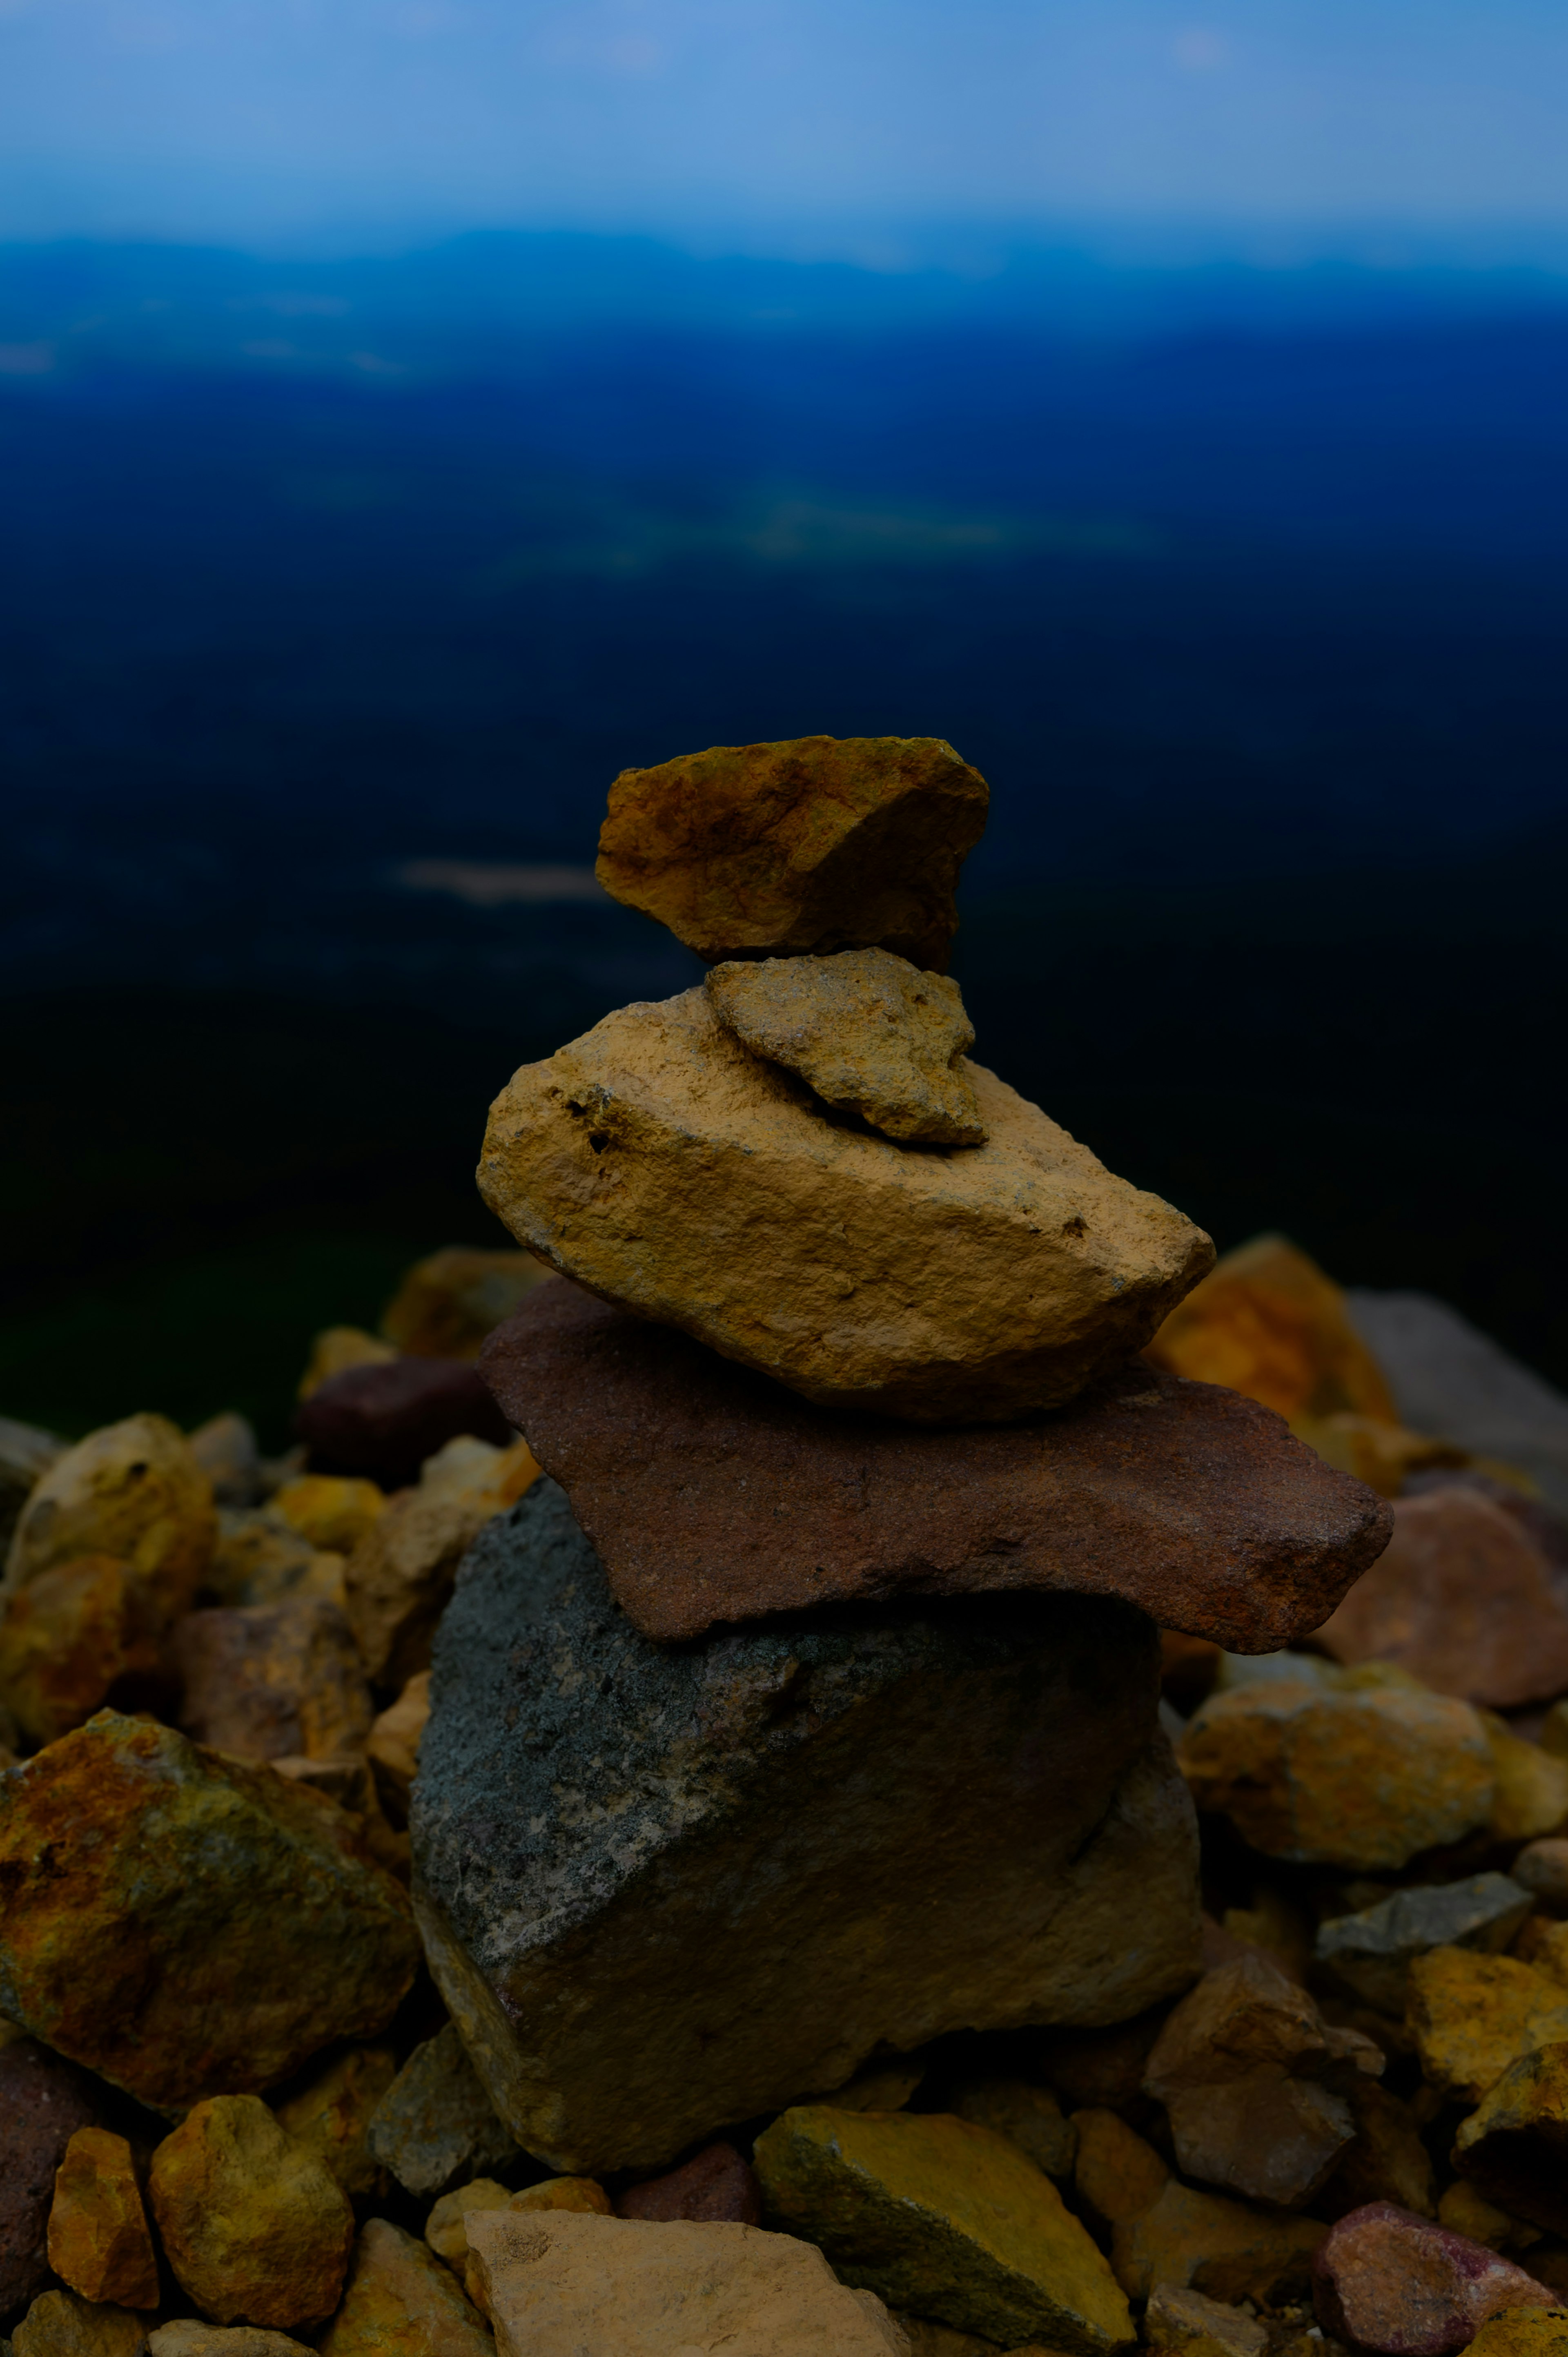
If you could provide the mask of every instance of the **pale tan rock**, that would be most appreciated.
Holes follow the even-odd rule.
[[[452,2274],[422,2243],[389,2221],[374,2217],[366,2222],[355,2243],[341,2303],[316,2343],[322,2357],[493,2357],[490,2332]]]
[[[368,2122],[398,2073],[395,2051],[385,2047],[357,2047],[340,2054],[295,2094],[274,2104],[276,2118],[288,2134],[316,2152],[349,2199],[371,2196],[384,2184],[383,2174],[364,2146]]]
[[[465,2222],[470,2211],[507,2209],[513,2197],[508,2188],[493,2179],[478,2178],[436,2200],[426,2219],[424,2233],[428,2246],[461,2276],[469,2253]]]
[[[204,1610],[186,1615],[174,1633],[173,1652],[185,1689],[178,1722],[194,1738],[241,1758],[265,1759],[298,1755],[323,1760],[354,1750],[369,1736],[373,1716],[371,1698],[349,1622],[339,1608],[320,1598],[290,1597],[274,1605]]]
[[[879,2299],[838,2283],[820,2250],[794,2237],[733,2223],[625,2221],[566,2212],[484,2212],[470,2217],[471,2268],[479,2284],[499,2357],[580,2357],[584,2350],[650,2357],[691,2357],[691,2352],[722,2349],[725,2357],[907,2357],[908,2341]]]
[[[895,1139],[956,1145],[980,1145],[986,1135],[963,1056],[975,1040],[956,982],[924,971],[882,949],[867,949],[832,955],[732,962],[714,968],[704,985],[721,1020],[752,1052],[797,1073],[827,1103],[856,1112],[871,1125]]]
[[[349,1619],[365,1670],[375,1684],[402,1686],[429,1666],[431,1641],[463,1556],[486,1523],[518,1501],[541,1470],[524,1441],[502,1449],[478,1438],[462,1437],[449,1443],[424,1466],[419,1487],[395,1494],[348,1561],[346,1578]]]
[[[198,2104],[152,2156],[148,2184],[150,2202],[166,2254],[179,2284],[205,2314],[220,2323],[244,2321],[284,2330],[319,2320],[337,2306],[353,2240],[353,2213],[349,2201],[319,2155],[289,2135],[258,2097],[221,2096]]]
[[[189,1608],[211,1560],[218,1530],[209,1481],[199,1468],[179,1429],[161,1415],[140,1414],[92,1433],[56,1460],[33,1489],[13,1534],[1,1593],[13,1593],[52,1566],[86,1555],[109,1555],[125,1564],[128,1575],[152,1609],[166,1621]]]
[[[1210,1241],[1170,1206],[1117,1178],[1047,1117],[981,1067],[972,1067],[988,1143],[959,1152],[911,1152],[889,1140],[826,1119],[797,1079],[752,1055],[719,1023],[704,990],[619,1010],[546,1062],[521,1068],[493,1106],[479,1175],[480,1192],[521,1242],[591,1290],[693,1337],[824,1405],[863,1408],[921,1422],[1006,1421],[1065,1401],[1141,1344],[1212,1260]]]
[[[69,2288],[44,2292],[37,2298],[13,2332],[11,2345],[17,2357],[138,2357],[146,2344],[147,2318],[118,2306],[91,2302]]]
[[[927,967],[943,971],[957,920],[953,896],[960,866],[984,827],[989,794],[984,780],[940,738],[811,737],[780,742],[717,748],[620,773],[610,789],[596,874],[611,897],[652,914],[710,963],[743,955],[817,953],[878,943]]]
[[[296,1394],[302,1402],[309,1398],[328,1380],[357,1366],[389,1363],[401,1354],[392,1342],[360,1329],[342,1326],[325,1329],[315,1336],[308,1360]]]

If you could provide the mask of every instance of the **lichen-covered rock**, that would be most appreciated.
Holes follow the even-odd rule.
[[[463,2179],[493,2172],[519,2157],[517,2141],[498,2115],[455,2027],[449,2022],[433,2038],[417,2046],[374,2111],[366,2131],[367,2152],[413,2194],[427,2197],[440,2195]]]
[[[382,1330],[402,1352],[412,1356],[474,1360],[487,1334],[514,1312],[530,1288],[549,1274],[540,1262],[527,1253],[446,1246],[410,1267],[382,1318]]]
[[[648,2357],[689,2357],[703,2349],[736,2357],[908,2357],[908,2343],[878,2298],[837,2282],[820,2251],[795,2238],[738,2224],[634,2222],[564,2212],[479,2212],[471,2219],[469,2273],[494,2328],[498,2357],[581,2357],[584,2351]]]
[[[371,1694],[348,1620],[336,1605],[318,1598],[288,1598],[270,1606],[201,1610],[186,1615],[174,1632],[172,1651],[184,1687],[179,1723],[195,1739],[231,1754],[257,1760],[297,1756],[322,1760],[355,1750],[368,1737],[374,1716]]]
[[[478,1179],[486,1201],[522,1243],[595,1293],[669,1326],[821,1403],[929,1423],[1008,1421],[1065,1402],[1134,1351],[1212,1261],[1210,1240],[1171,1206],[1118,1178],[1048,1117],[981,1067],[970,1068],[988,1142],[970,1148],[916,1152],[849,1124],[830,1122],[799,1079],[751,1054],[719,1021],[705,990],[618,1010],[547,1061],[521,1068],[493,1104]]]
[[[334,2038],[371,2036],[386,2025],[411,1982],[419,1953],[404,1890],[363,1851],[350,1817],[259,1765],[227,1760],[154,1723],[102,1714],[0,1781],[0,2010],[48,2042],[156,2107],[180,2108],[212,2092],[242,2092],[277,2083]]]
[[[204,1593],[224,1607],[243,1608],[274,1603],[283,1598],[310,1592],[321,1556],[302,1533],[266,1508],[220,1510],[217,1544],[204,1584]]]
[[[242,2320],[284,2330],[324,2319],[337,2305],[355,2233],[351,2205],[321,2158],[285,2131],[259,2097],[220,2096],[198,2104],[154,2152],[149,2171],[148,2196],[166,2254],[177,2281],[206,2316],[223,2325]]]
[[[613,898],[651,914],[710,963],[738,956],[821,954],[878,944],[922,966],[943,972],[957,920],[953,896],[960,866],[984,828],[989,797],[984,780],[940,738],[811,737],[780,742],[716,748],[620,773],[610,789],[596,873]]]
[[[1072,2176],[1077,2146],[1077,2131],[1063,2115],[1058,2098],[1049,2090],[1000,2075],[964,2080],[953,2092],[948,2106],[956,2115],[1009,2137],[1048,2176],[1066,2179]]]
[[[618,2216],[653,2221],[682,2219],[756,2225],[761,2222],[761,2196],[756,2175],[733,2145],[722,2141],[710,2146],[672,2171],[634,2185],[623,2192],[614,2208]]]
[[[270,1501],[271,1513],[300,1534],[312,1548],[348,1555],[378,1519],[386,1503],[385,1494],[374,1482],[350,1476],[303,1475],[278,1487]]]
[[[997,1597],[714,1639],[678,1652],[649,1644],[626,1620],[555,1485],[542,1482],[471,1550],[440,1633],[413,1814],[416,1898],[433,1970],[494,2103],[525,2149],[565,2172],[658,2166],[705,2134],[846,2080],[879,2043],[905,2052],[948,2029],[1122,2018],[1191,1981],[1198,1949],[1193,1827],[1155,1720],[1158,1646],[1151,1625],[1122,1606],[1073,1597]]]
[[[1484,1726],[1468,1704],[1400,1685],[1335,1691],[1316,1684],[1262,1681],[1211,1696],[1190,1719],[1177,1755],[1198,1807],[1226,1813],[1249,1844],[1273,1857],[1366,1871],[1400,1867],[1423,1850],[1461,1839],[1487,1821],[1495,1793],[1496,1772]]]
[[[366,2133],[371,2118],[397,2075],[397,2060],[390,2047],[352,2048],[337,2057],[303,2089],[274,2105],[278,2120],[289,2134],[317,2152],[349,2199],[369,2198],[385,2183],[381,2169],[366,2147]]]
[[[56,2275],[84,2299],[134,2309],[154,2309],[160,2303],[157,2264],[128,2140],[103,2128],[89,2126],[73,2133],[57,2171],[48,2228],[48,2259]]]
[[[98,2122],[98,2094],[81,2072],[28,2038],[0,2044],[0,2317],[31,2300],[48,2280],[47,2233],[58,2169],[75,2132]]]
[[[857,1113],[875,1128],[898,1140],[958,1145],[983,1144],[986,1132],[962,1057],[975,1040],[956,982],[926,972],[881,949],[841,952],[832,956],[738,961],[716,966],[704,985],[722,1022],[753,1052],[798,1074],[825,1103]]]
[[[1006,2138],[950,2115],[843,2114],[822,2104],[788,2109],[758,2139],[753,2154],[768,2215],[822,2248],[842,2279],[874,2291],[888,2302],[1012,2347],[1034,2338],[1086,2356],[1129,2343],[1134,2336],[1126,2302],[1103,2256],[1047,2179]]]
[[[1506,2309],[1551,2303],[1552,2294],[1520,2269],[1487,2248],[1388,2203],[1376,2203],[1348,2214],[1333,2226],[1314,2259],[1314,2299],[1318,2320],[1326,2335],[1388,2357],[1448,2357],[1466,2346],[1487,2318]]]
[[[370,1677],[380,1686],[402,1686],[429,1666],[431,1642],[463,1555],[485,1524],[523,1495],[541,1470],[526,1443],[518,1440],[503,1449],[483,1440],[465,1437],[446,1446],[423,1467],[418,1486],[395,1496],[350,1555],[346,1575],[348,1612],[359,1651]]]
[[[1519,2307],[1506,2309],[1485,2321],[1469,2345],[1477,2357],[1568,2357],[1568,2310],[1561,2307]]]
[[[1363,1910],[1326,1920],[1318,1929],[1314,1953],[1330,1986],[1353,1999],[1397,2018],[1404,2012],[1410,1964],[1414,1957],[1440,1946],[1462,1946],[1482,1953],[1498,1953],[1507,1947],[1533,1905],[1532,1893],[1509,1877],[1491,1871],[1447,1884],[1435,1884],[1400,1891]]]
[[[85,1721],[117,1686],[147,1685],[156,1679],[160,1659],[156,1619],[124,1564],[111,1555],[89,1555],[52,1566],[10,1594],[0,1620],[0,1701],[32,1744],[46,1745]]]
[[[123,1562],[153,1611],[166,1620],[189,1608],[211,1558],[217,1528],[209,1480],[199,1469],[179,1430],[164,1417],[142,1413],[94,1432],[58,1458],[35,1487],[15,1529],[5,1566],[5,1593],[24,1587],[42,1572],[84,1555],[107,1555]]]
[[[1306,1255],[1282,1235],[1265,1234],[1230,1251],[1170,1314],[1149,1347],[1149,1357],[1173,1373],[1236,1389],[1290,1419],[1323,1419],[1342,1412],[1362,1414],[1392,1426],[1401,1421],[1385,1378],[1349,1319],[1344,1293]]]
[[[366,2222],[355,2242],[340,2306],[316,2342],[321,2357],[494,2357],[490,2332],[453,2275],[422,2243],[389,2221],[374,2217]]]
[[[615,2214],[615,2206],[597,2181],[586,2177],[567,2176],[544,2179],[510,2196],[506,2207],[521,2211],[565,2211],[603,2215]]]
[[[1484,2197],[1512,2217],[1522,2218],[1560,2235],[1568,2231],[1568,2042],[1561,2040],[1531,2049],[1511,2063],[1486,2093],[1477,2110],[1459,2126],[1453,2151],[1454,2164]]]
[[[34,2299],[27,2314],[16,2326],[10,2345],[17,2357],[139,2357],[146,2343],[147,2325],[145,2317],[113,2304],[89,2302],[70,2288],[46,2291]]]
[[[1415,1959],[1410,1965],[1407,2016],[1426,2079],[1443,2093],[1477,2104],[1513,2062],[1535,2048],[1568,2040],[1568,1988],[1513,1957],[1477,1954],[1463,1948],[1439,1948]]]

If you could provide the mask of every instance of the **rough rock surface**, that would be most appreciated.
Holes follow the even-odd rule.
[[[1400,1421],[1383,1373],[1351,1323],[1343,1292],[1300,1249],[1280,1235],[1264,1234],[1227,1254],[1171,1313],[1148,1348],[1154,1362],[1180,1376],[1234,1388],[1289,1418],[1326,1419],[1340,1412],[1367,1415],[1392,1426]]]
[[[288,2133],[316,2152],[350,2199],[371,2196],[385,2183],[381,2168],[367,2149],[365,2138],[370,2119],[397,2075],[396,2056],[389,2047],[354,2048],[336,2057],[322,2072],[294,2094],[273,2104],[278,2119]]]
[[[498,2116],[454,2026],[448,2023],[432,2039],[416,2047],[372,2115],[366,2131],[366,2151],[413,2194],[427,2197],[442,2195],[465,2179],[489,2174],[518,2158],[518,2143]]]
[[[1187,1985],[1198,1957],[1194,1829],[1163,1738],[1154,1736],[1157,1645],[1151,1626],[1122,1605],[1071,1597],[999,1597],[732,1637],[672,1652],[642,1640],[620,1610],[559,1489],[542,1481],[471,1549],[440,1632],[413,1813],[416,1900],[434,1972],[494,2103],[526,2150],[566,2171],[659,2165],[706,2133],[843,2082],[880,2042],[904,2052],[950,2028],[1120,2019]]]
[[[59,2165],[48,2227],[48,2255],[50,2266],[68,2287],[88,2300],[143,2310],[160,2304],[157,2264],[128,2140],[100,2127],[87,2126],[75,2131]]]
[[[1562,2235],[1568,2228],[1568,2042],[1558,2041],[1533,2049],[1510,2064],[1458,2130],[1453,2151],[1454,2164],[1481,2194],[1509,2214]]]
[[[504,1447],[512,1436],[470,1365],[461,1361],[411,1357],[352,1367],[326,1380],[302,1403],[295,1418],[296,1436],[308,1448],[312,1470],[364,1476],[389,1491],[414,1482],[424,1461],[454,1438],[471,1436]]]
[[[1407,2018],[1426,2078],[1440,2093],[1477,2104],[1516,2060],[1536,2048],[1568,2040],[1568,1988],[1528,1964],[1511,1957],[1481,1955],[1458,1948],[1436,1948],[1410,1965]]]
[[[1396,1662],[1433,1690],[1503,1708],[1551,1698],[1568,1687],[1568,1614],[1545,1557],[1516,1519],[1477,1491],[1456,1487],[1439,1488],[1394,1504],[1394,1534],[1384,1554],[1347,1596],[1317,1634],[1334,1658],[1347,1663],[1376,1659]]]
[[[220,2096],[197,2104],[154,2152],[148,2173],[148,2197],[166,2254],[181,2287],[207,2316],[222,2325],[243,2321],[283,2330],[321,2319],[336,2308],[355,2233],[351,2205],[321,2158],[287,2134],[259,2097]]]
[[[208,2093],[272,2086],[337,2037],[369,2036],[385,2026],[410,1984],[419,1952],[404,1891],[362,1851],[350,1817],[259,1765],[228,1760],[162,1726],[104,1713],[0,1780],[0,2012],[154,2106],[181,2107]]]
[[[213,1609],[187,1614],[173,1633],[172,1652],[184,1685],[179,1724],[197,1740],[246,1759],[329,1758],[356,1749],[369,1736],[373,1716],[371,1695],[347,1618],[336,1605],[318,1598],[287,1598],[273,1605],[237,1609]]]
[[[1486,2319],[1511,2307],[1551,2305],[1552,2294],[1520,2268],[1481,2245],[1388,2203],[1376,2203],[1350,2213],[1333,2226],[1314,2259],[1314,2297],[1318,2320],[1326,2335],[1391,2357],[1449,2357],[1466,2344]]]
[[[424,1728],[429,1719],[429,1670],[424,1670],[406,1679],[395,1701],[375,1717],[366,1749],[381,1804],[393,1824],[404,1824]]]
[[[1509,1876],[1492,1872],[1453,1882],[1402,1891],[1355,1914],[1329,1918],[1319,1926],[1313,1955],[1339,1993],[1397,2018],[1404,2013],[1409,1965],[1415,1956],[1439,1946],[1461,1946],[1492,1953],[1505,1949],[1533,1906],[1532,1893]]]
[[[223,1607],[241,1608],[273,1603],[286,1596],[310,1592],[321,1555],[295,1527],[268,1509],[223,1509],[219,1512],[219,1534],[211,1564],[203,1584],[205,1594]]]
[[[144,2315],[113,2305],[89,2302],[69,2288],[42,2292],[15,2329],[11,2345],[17,2357],[140,2357],[146,2341],[147,2319]]]
[[[618,2216],[651,2221],[689,2220],[757,2225],[761,2219],[761,2197],[755,2173],[732,2145],[718,2141],[673,2170],[628,2188],[615,2205]]]
[[[42,1746],[83,1723],[117,1687],[151,1689],[159,1673],[158,1621],[124,1562],[108,1555],[87,1555],[50,1567],[11,1594],[0,1620],[0,1700],[30,1741]]]
[[[48,2279],[47,2233],[57,2170],[75,2132],[97,2122],[98,2104],[90,2082],[68,2062],[28,2039],[0,2046],[0,2317],[32,2298]]]
[[[823,2249],[842,2280],[875,2292],[889,2303],[1012,2347],[1036,2339],[1083,2356],[1121,2347],[1134,2337],[1127,2305],[1104,2257],[1050,2182],[1007,2138],[950,2115],[846,2113],[818,2105],[788,2109],[757,2140],[753,2156],[768,2214]]]
[[[515,1441],[503,1449],[479,1439],[461,1438],[445,1446],[423,1467],[418,1484],[394,1498],[349,1557],[346,1577],[347,1608],[356,1643],[369,1674],[379,1686],[401,1687],[428,1668],[432,1639],[464,1553],[488,1521],[518,1500],[538,1476],[539,1465],[525,1443]]]
[[[1333,1691],[1313,1683],[1256,1682],[1211,1697],[1192,1717],[1180,1745],[1179,1760],[1199,1807],[1226,1813],[1247,1842],[1272,1857],[1369,1871],[1400,1867],[1424,1849],[1458,1840],[1487,1821],[1497,1777],[1484,1727],[1469,1705],[1401,1685]]]
[[[1568,2310],[1559,2308],[1522,2307],[1507,2309],[1487,2320],[1469,2346],[1481,2357],[1568,2357]]]
[[[1191,2287],[1213,2298],[1233,2302],[1245,2298],[1273,2304],[1295,2295],[1308,2281],[1311,2256],[1327,2229],[1314,2221],[1255,2208],[1178,2184],[1156,2152],[1114,2113],[1094,2107],[1073,2115],[1079,2139],[1075,2176],[1079,2201],[1110,2233],[1111,2261],[1117,2280],[1130,2299],[1146,2299],[1157,2286]]]
[[[1123,1595],[1158,1618],[1249,1652],[1273,1649],[1316,1625],[1386,1540],[1390,1512],[1369,1490],[1325,1466],[1263,1409],[1212,1386],[1182,1383],[1138,1366],[1055,1415],[1021,1425],[935,1431],[832,1414],[670,1331],[557,1282],[542,1287],[486,1348],[484,1373],[597,1547],[618,1599],[646,1636],[674,1642],[715,1625],[835,1602],[1039,1587]]]
[[[621,773],[611,787],[598,848],[597,879],[612,897],[655,917],[710,963],[738,956],[824,954],[845,947],[883,946],[925,967],[943,972],[957,919],[953,897],[960,866],[985,826],[989,795],[984,780],[940,738],[813,737],[774,743],[717,748]]]
[[[199,1469],[178,1428],[158,1415],[137,1415],[94,1432],[58,1458],[38,1481],[18,1520],[8,1552],[3,1593],[25,1587],[41,1572],[83,1555],[108,1555],[123,1561],[151,1609],[166,1620],[189,1608],[212,1555],[217,1531],[209,1481]]]
[[[564,1275],[825,1405],[928,1422],[999,1422],[1061,1404],[1136,1350],[1212,1261],[1210,1240],[1171,1206],[1118,1178],[1043,1113],[981,1067],[970,1067],[988,1138],[983,1146],[912,1149],[825,1114],[799,1079],[751,1054],[719,1021],[705,990],[619,1009],[545,1062],[521,1067],[493,1105],[478,1178],[484,1200],[519,1239]]]
[[[382,1318],[382,1331],[405,1355],[472,1361],[489,1332],[514,1312],[531,1287],[548,1274],[542,1265],[527,1253],[446,1246],[409,1269]]]
[[[826,1103],[850,1110],[895,1140],[973,1146],[984,1142],[985,1128],[962,1056],[975,1040],[956,982],[923,971],[882,949],[842,952],[833,956],[736,961],[715,967],[706,978],[706,991],[722,1021],[751,1051],[796,1073]]]
[[[470,2269],[493,2327],[499,2357],[580,2357],[584,2351],[637,2352],[637,2357],[693,2357],[693,2352],[722,2350],[725,2357],[907,2357],[908,2343],[878,2299],[837,2282],[821,2252],[794,2238],[740,2224],[628,2222],[570,2213],[484,2212],[472,2218]]]
[[[389,2221],[374,2217],[367,2221],[355,2241],[340,2306],[315,2343],[322,2357],[493,2357],[492,2335],[450,2270],[424,2244]]]

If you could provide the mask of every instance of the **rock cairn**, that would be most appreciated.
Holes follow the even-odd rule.
[[[1530,1381],[1446,1312],[1346,1297],[1283,1239],[1262,1238],[1219,1262],[1180,1214],[1122,1183],[982,1069],[947,957],[956,873],[984,817],[984,784],[942,744],[823,739],[716,751],[617,781],[601,872],[713,962],[704,989],[621,1014],[511,1084],[495,1109],[484,1175],[530,1252],[440,1252],[411,1272],[377,1335],[329,1328],[310,1355],[294,1452],[267,1463],[235,1415],[188,1434],[142,1413],[77,1442],[0,1424],[0,2357],[1087,2357],[1144,2346],[1208,2357],[1568,2357],[1568,1529],[1506,1458],[1474,1369],[1501,1362],[1509,1400]],[[1568,1462],[1568,1405],[1534,1386],[1531,1463]],[[1462,1375],[1389,1351],[1460,1332]],[[1457,1402],[1454,1426],[1411,1429],[1432,1399]]]

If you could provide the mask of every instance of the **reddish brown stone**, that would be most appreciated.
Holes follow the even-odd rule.
[[[680,2220],[757,2225],[761,2218],[761,2197],[756,2175],[732,2145],[720,2141],[709,2147],[671,2171],[631,2187],[616,2201],[616,2214],[622,2218],[662,2222]]]
[[[1448,2357],[1466,2345],[1487,2318],[1511,2308],[1553,2306],[1554,2295],[1525,2272],[1485,2246],[1387,2201],[1377,2201],[1349,2213],[1336,2223],[1313,2259],[1316,2313],[1326,2335],[1390,2357]]]
[[[0,2317],[33,2299],[50,2277],[46,2237],[57,2171],[74,2132],[97,2122],[98,2111],[90,2082],[83,2073],[32,2040],[20,2040],[0,2049]]]
[[[1162,1622],[1242,1652],[1271,1651],[1316,1628],[1387,1542],[1391,1510],[1368,1487],[1322,1463],[1273,1413],[1222,1388],[1175,1379],[1134,1361],[1107,1386],[1051,1415],[1008,1426],[925,1428],[829,1412],[670,1329],[649,1324],[560,1281],[543,1284],[488,1343],[479,1363],[502,1408],[565,1491],[620,1603],[643,1634],[659,1642],[693,1639],[714,1625],[838,1602],[1041,1587],[1123,1597]]]
[[[1320,1642],[1341,1663],[1391,1660],[1437,1692],[1502,1708],[1551,1698],[1568,1689],[1568,1614],[1554,1585],[1552,1565],[1523,1525],[1494,1501],[1468,1488],[1447,1486],[1398,1502],[1391,1541],[1374,1569],[1349,1593],[1319,1633]]]
[[[295,1418],[296,1436],[308,1448],[312,1470],[365,1476],[390,1491],[416,1481],[421,1465],[449,1440],[466,1435],[505,1446],[513,1436],[491,1396],[469,1362],[409,1356],[377,1364],[356,1365],[323,1382],[300,1406]]]

